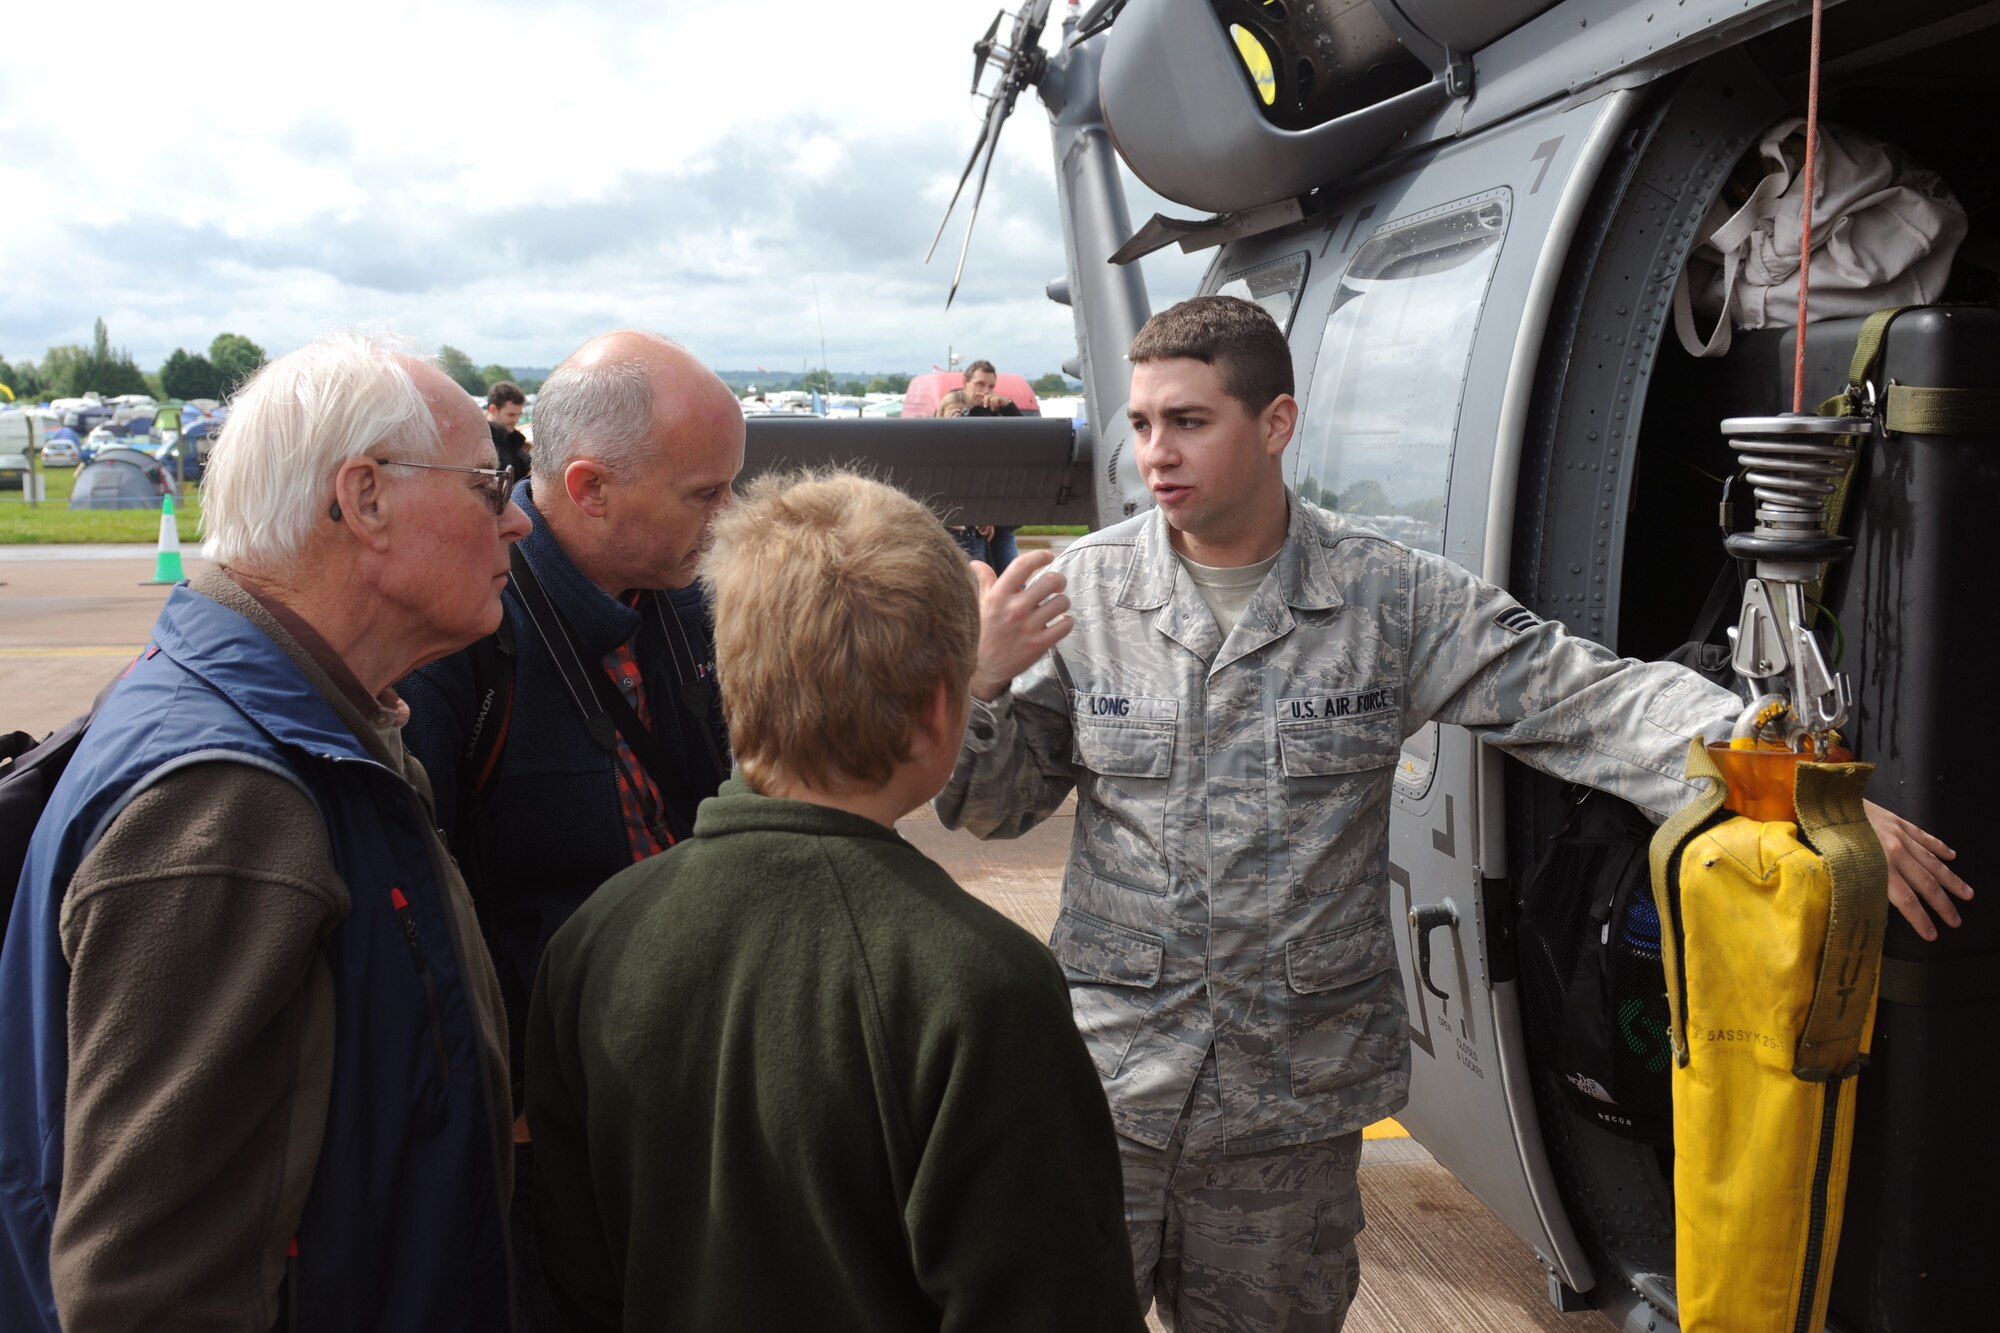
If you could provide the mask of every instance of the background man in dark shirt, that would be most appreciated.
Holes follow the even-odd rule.
[[[526,406],[526,396],[519,386],[510,381],[501,380],[489,385],[485,411],[490,433],[502,467],[512,467],[517,479],[527,477],[529,470],[529,447],[527,439],[518,427]]]
[[[1019,417],[1021,413],[1017,405],[997,392],[997,370],[991,361],[980,359],[969,363],[963,390],[970,405],[965,415],[973,417]],[[981,529],[986,545],[985,561],[997,572],[1003,572],[1018,555],[1014,526],[995,526]]]
[[[694,581],[710,522],[729,501],[746,440],[741,411],[728,388],[682,347],[651,334],[619,331],[589,341],[554,371],[538,394],[532,478],[516,487],[515,498],[534,526],[519,548],[527,576],[547,599],[538,603],[519,563],[503,600],[514,674],[508,697],[489,700],[474,658],[491,644],[426,665],[398,686],[411,709],[407,740],[431,777],[440,822],[464,865],[506,999],[518,1110],[522,1025],[533,977],[548,939],[605,878],[688,835],[697,803],[713,794],[728,770],[705,608]],[[515,1194],[516,1274],[529,1330],[553,1328],[528,1240],[532,1198],[526,1187]],[[481,726],[501,727],[504,740],[489,774],[463,773],[468,746]],[[517,1121],[521,1179],[526,1180],[529,1126]]]

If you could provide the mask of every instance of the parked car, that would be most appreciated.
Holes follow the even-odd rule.
[[[83,438],[80,448],[81,460],[86,464],[95,461],[101,450],[129,443],[107,423],[94,428]]]
[[[81,459],[78,443],[65,439],[50,439],[44,446],[41,459],[43,467],[73,468],[79,466]]]
[[[22,410],[0,412],[0,489],[24,489],[24,479],[29,473],[31,456],[41,449],[44,439],[42,424],[37,418]]]

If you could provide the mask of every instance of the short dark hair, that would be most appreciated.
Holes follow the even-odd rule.
[[[502,380],[489,385],[487,392],[487,407],[496,409],[512,404],[526,405],[526,395],[518,385],[510,381]]]
[[[964,375],[967,381],[975,374],[982,372],[993,374],[997,380],[998,372],[993,363],[987,360],[981,359],[972,362],[967,366]]]
[[[1253,413],[1260,412],[1279,396],[1294,393],[1293,361],[1284,335],[1271,315],[1256,303],[1231,296],[1204,296],[1187,299],[1152,316],[1134,338],[1127,355],[1132,364],[1174,358],[1190,358],[1218,368],[1225,390]]]

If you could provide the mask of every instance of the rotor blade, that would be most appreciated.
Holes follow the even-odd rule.
[[[978,164],[981,152],[997,139],[999,125],[1007,116],[1006,103],[996,97],[992,102],[977,140],[938,229],[923,261],[928,264],[933,256],[952,213],[974,168]]]
[[[984,36],[976,42],[973,49],[975,54],[975,68],[972,81],[972,91],[977,93],[979,81],[992,49],[999,25],[1005,11],[997,12]]]
[[[952,304],[961,281],[978,212],[999,139],[998,126],[1012,110],[1013,100],[1010,96],[996,104],[996,130],[987,146],[986,157],[972,201],[968,223],[947,301],[947,310]]]

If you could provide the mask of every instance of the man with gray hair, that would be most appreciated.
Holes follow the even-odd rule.
[[[711,521],[726,503],[744,459],[742,411],[727,386],[683,348],[655,335],[623,330],[592,339],[556,368],[538,392],[532,478],[515,491],[533,529],[514,551],[514,581],[504,597],[505,619],[496,637],[417,671],[398,686],[412,709],[409,737],[437,792],[439,817],[466,871],[506,998],[519,1103],[521,1038],[533,981],[546,943],[591,892],[617,871],[669,847],[691,832],[696,804],[714,793],[729,771],[706,614],[694,581]],[[531,1127],[517,1120],[516,1269],[528,1328],[555,1328],[532,1249],[532,1202],[525,1190]]]
[[[334,335],[269,364],[242,389],[204,485],[206,552],[218,567],[171,590],[146,647],[104,699],[35,830],[0,961],[0,1226],[0,1326],[10,1330],[219,1327],[442,1328],[509,1328],[507,1086],[501,998],[466,889],[438,836],[425,776],[403,745],[397,678],[494,630],[512,544],[528,531],[477,407],[439,370],[360,336]]]

